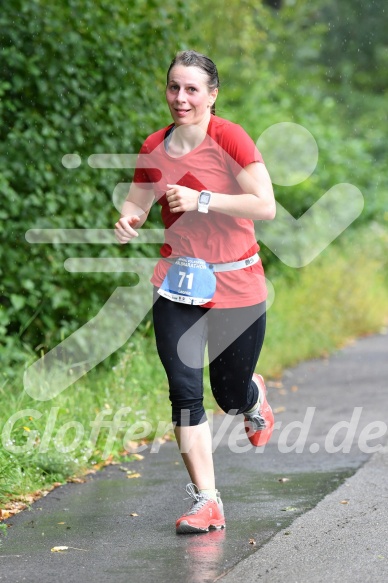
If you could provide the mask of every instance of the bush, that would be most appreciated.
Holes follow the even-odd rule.
[[[112,193],[117,183],[131,181],[132,170],[101,170],[88,167],[87,157],[95,153],[136,153],[144,137],[168,120],[163,97],[166,70],[174,53],[180,48],[177,41],[184,26],[183,6],[181,2],[133,0],[130,4],[117,0],[68,0],[58,3],[41,0],[16,0],[4,5],[0,14],[0,33],[2,57],[2,79],[0,83],[0,185],[3,200],[0,215],[4,222],[1,247],[0,334],[3,355],[9,362],[25,358],[21,347],[45,350],[76,329],[98,311],[117,285],[129,279],[115,274],[72,275],[64,271],[63,262],[68,256],[121,256],[126,250],[113,245],[30,245],[25,240],[25,231],[35,228],[112,229],[118,214],[112,203]],[[69,169],[62,166],[62,157],[68,153],[80,155],[82,163],[78,168]]]

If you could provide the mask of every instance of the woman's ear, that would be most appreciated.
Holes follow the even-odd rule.
[[[209,95],[209,105],[210,107],[215,103],[218,93],[218,88],[214,88]]]

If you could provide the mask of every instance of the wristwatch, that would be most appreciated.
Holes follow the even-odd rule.
[[[209,207],[210,202],[212,193],[211,192],[206,190],[202,190],[199,195],[198,200],[198,212],[207,213],[208,213]]]

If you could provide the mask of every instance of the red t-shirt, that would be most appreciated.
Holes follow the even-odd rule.
[[[242,194],[242,190],[236,178],[242,169],[252,162],[264,163],[262,158],[254,143],[242,127],[227,120],[212,115],[203,142],[189,153],[179,158],[172,157],[165,151],[164,138],[172,124],[150,135],[143,144],[139,154],[147,154],[135,170],[134,181],[139,187],[146,189],[153,188],[157,202],[161,205],[161,214],[165,229],[165,241],[160,250],[162,257],[173,257],[186,256],[200,258],[210,263],[223,263],[237,261],[251,256],[259,250],[252,220],[234,217],[210,210],[207,214],[194,211],[182,213],[171,213],[165,194],[168,184],[179,184],[199,191],[206,190],[226,194]],[[260,261],[254,265],[237,271],[216,273],[217,285],[216,292],[211,302],[207,303],[203,307],[228,308],[250,306],[265,300],[267,296],[263,268]],[[156,287],[160,286],[171,264],[161,258],[155,267],[151,281]]]

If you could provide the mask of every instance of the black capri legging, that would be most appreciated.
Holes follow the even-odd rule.
[[[203,374],[205,347],[208,342],[210,382],[214,397],[223,411],[235,415],[251,409],[258,401],[258,392],[256,384],[251,381],[264,340],[266,319],[265,302],[248,307],[221,309],[211,309],[173,302],[158,295],[155,290],[153,313],[157,350],[166,372],[169,384],[169,395],[172,406],[172,421],[179,425],[197,425],[207,420],[203,405]]]

